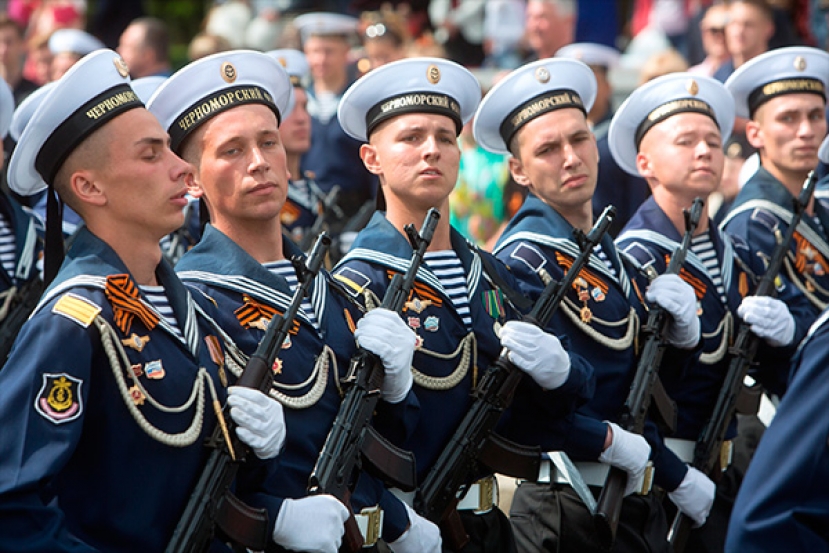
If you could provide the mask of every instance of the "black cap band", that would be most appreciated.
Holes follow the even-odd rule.
[[[825,99],[825,88],[824,84],[821,80],[812,78],[789,78],[768,83],[753,90],[748,97],[748,104],[750,117],[753,118],[756,110],[764,103],[776,97],[788,94],[803,93],[810,93],[819,95]]]
[[[686,98],[671,101],[661,105],[650,112],[646,118],[640,123],[636,130],[634,137],[637,151],[644,136],[652,127],[674,115],[687,112],[694,113],[698,113],[709,116],[719,128],[719,123],[716,118],[713,108],[707,103],[699,99],[693,98]]]
[[[409,113],[433,113],[447,116],[455,122],[457,135],[463,127],[461,116],[460,105],[454,98],[445,94],[430,92],[411,92],[388,98],[377,104],[366,113],[366,136],[370,136],[373,131],[381,122],[396,116]]]
[[[509,146],[511,140],[521,127],[536,117],[555,110],[567,108],[576,108],[586,114],[582,99],[575,91],[567,89],[557,89],[550,91],[546,91],[532,98],[518,106],[504,119],[499,128],[499,132],[505,144]]]
[[[35,168],[47,184],[52,184],[59,169],[76,147],[96,130],[115,117],[129,110],[144,106],[129,84],[121,84],[107,90],[85,103],[73,113],[54,130],[44,143],[35,159]]]
[[[289,79],[292,86],[302,88],[302,79],[300,76],[296,75],[289,75]]]
[[[168,131],[171,138],[171,149],[177,153],[185,138],[210,118],[226,110],[247,104],[262,104],[272,109],[276,115],[278,125],[281,121],[281,115],[272,97],[263,87],[251,85],[224,88],[200,99],[186,109],[172,122]]]

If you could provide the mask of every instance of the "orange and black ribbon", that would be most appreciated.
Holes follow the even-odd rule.
[[[680,270],[679,276],[690,285],[691,285],[695,292],[697,299],[701,300],[705,295],[707,288],[706,284],[700,279],[692,275],[689,271],[682,267]],[[666,254],[664,259],[667,267],[670,263],[670,255]]]
[[[599,288],[606,295],[610,287],[595,274],[585,268],[582,268],[578,276],[582,278],[591,286],[595,288]],[[559,252],[556,252],[556,262],[563,268],[565,272],[569,270],[573,263],[573,259]],[[578,284],[574,281],[573,288],[579,290]]]
[[[134,317],[138,317],[148,330],[152,330],[159,322],[159,317],[154,312],[141,302],[138,289],[127,273],[107,277],[105,292],[113,307],[114,320],[119,329],[125,334],[129,332]]]
[[[795,267],[798,273],[805,274],[810,266],[810,264],[818,264],[826,270],[827,264],[823,256],[812,246],[808,240],[799,233],[795,232],[793,237],[796,243]]]
[[[442,303],[442,300],[438,293],[433,290],[425,284],[416,281],[407,299],[411,300],[415,295],[423,300],[431,300],[433,307],[441,307]],[[389,270],[387,270],[387,275],[390,281],[397,272]]]
[[[240,324],[245,328],[249,328],[263,319],[269,321],[276,315],[283,315],[278,310],[268,305],[257,301],[246,294],[243,297],[244,304],[234,312]],[[293,335],[297,334],[299,330],[299,321],[295,319],[289,333]]]

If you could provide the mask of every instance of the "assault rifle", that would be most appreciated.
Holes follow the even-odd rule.
[[[669,318],[665,310],[657,304],[650,307],[646,326],[642,329],[646,337],[635,375],[619,421],[619,426],[625,430],[639,434],[643,433],[652,397],[657,397],[657,404],[662,419],[669,427],[675,425],[675,408],[667,397],[658,378],[658,373],[667,343],[664,335]],[[627,481],[627,473],[620,468],[611,467],[600,495],[594,517],[599,540],[609,548],[614,543]],[[681,242],[672,255],[665,274],[678,274],[684,262],[703,209],[703,201],[696,197],[690,209],[684,211],[686,230]]]
[[[40,277],[36,276],[20,286],[6,290],[8,295],[0,312],[3,316],[0,319],[0,355],[0,369],[5,364],[19,331],[36,307],[43,291],[44,284]]]
[[[524,373],[509,360],[507,350],[503,349],[498,358],[487,370],[472,393],[473,402],[470,408],[420,486],[415,507],[422,516],[441,526],[442,534],[453,549],[460,550],[469,541],[456,510],[457,502],[467,493],[473,479],[485,469],[520,478],[537,478],[541,453],[538,447],[532,448],[513,443],[493,432],[503,412],[509,407]],[[553,280],[544,272],[546,286],[529,314],[524,320],[545,328],[588,260],[593,250],[610,227],[616,208],[608,206],[587,235],[577,228],[574,233],[581,252],[560,282]]]
[[[730,363],[712,413],[696,442],[692,466],[718,481],[721,474],[716,469],[720,466],[725,469],[728,463],[720,463],[720,452],[725,439],[725,435],[737,409],[738,400],[743,390],[743,382],[754,360],[761,340],[751,332],[748,324],[742,324],[732,345],[729,349]],[[813,195],[817,179],[815,171],[811,171],[805,181],[799,197],[793,199],[793,217],[781,238],[778,232],[778,241],[765,272],[760,280],[754,293],[755,296],[776,296],[775,282],[789,251],[789,247],[803,214]],[[677,553],[683,552],[691,529],[691,519],[678,510],[668,534],[668,539]]]
[[[230,489],[239,468],[250,453],[249,449],[237,436],[229,408],[225,407],[224,411],[215,403],[218,417],[216,428],[206,444],[212,450],[183,514],[166,549],[166,553],[201,553],[207,550],[218,528],[221,535],[251,550],[260,551],[265,549],[269,542],[267,512],[263,509],[253,509],[234,496]],[[271,387],[273,376],[272,367],[293,324],[303,299],[309,295],[311,285],[320,268],[330,243],[330,237],[322,233],[305,263],[297,255],[291,261],[297,273],[298,285],[287,310],[283,315],[275,314],[268,325],[266,333],[249,359],[236,385],[260,390],[266,394]]]
[[[349,498],[361,469],[393,486],[410,492],[416,487],[416,469],[413,455],[392,445],[370,425],[378,401],[384,377],[384,369],[381,359],[360,347],[351,360],[349,370],[342,383],[347,389],[339,410],[309,481],[308,494],[331,494],[349,508]],[[397,312],[402,309],[409,296],[424,255],[430,243],[440,215],[433,207],[428,212],[418,235],[413,225],[406,225],[405,230],[414,250],[410,264],[405,274],[395,274],[383,298],[382,307]],[[347,522],[343,548],[353,553],[361,548],[364,542],[352,515]]]

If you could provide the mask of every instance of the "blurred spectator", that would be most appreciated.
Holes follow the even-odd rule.
[[[597,93],[593,106],[587,116],[588,122],[597,138],[603,137],[606,133],[613,114],[611,103],[613,92],[608,76],[610,70],[618,64],[620,59],[620,53],[614,48],[599,43],[574,43],[563,47],[556,53],[556,57],[560,57],[578,60],[589,66],[593,72],[597,82]]]
[[[728,20],[725,29],[726,46],[731,59],[726,61],[714,74],[714,78],[724,82],[732,74],[734,70],[753,58],[769,50],[769,43],[775,31],[774,16],[771,8],[765,0],[737,0],[730,3],[728,9]]]
[[[52,53],[49,47],[49,36],[39,35],[29,39],[27,43],[27,49],[28,51],[24,67],[24,77],[41,86],[51,81],[51,65],[53,57]]]
[[[187,54],[189,62],[220,52],[227,51],[232,49],[230,42],[222,36],[214,35],[204,32],[197,35],[193,38],[188,46]]]
[[[380,11],[363,12],[359,26],[363,42],[363,49],[365,57],[358,62],[358,69],[362,74],[382,65],[405,58],[411,41],[406,25],[404,15],[387,6]]]
[[[230,0],[222,4],[213,6],[206,17],[205,31],[209,34],[221,36],[229,42],[233,49],[242,48],[244,44],[245,32],[249,23],[254,16],[252,9],[244,0]]]
[[[76,29],[83,29],[85,26],[86,0],[42,0],[37,2],[29,2],[34,8],[31,13],[27,25],[26,32],[27,36],[48,35],[57,29],[71,28]]]
[[[688,65],[683,56],[676,50],[672,48],[668,48],[651,56],[640,69],[640,85],[656,78],[670,73],[687,71]]]
[[[809,27],[816,44],[816,46],[825,50],[829,50],[829,2],[826,0],[809,0]]]
[[[463,127],[459,140],[461,154],[458,181],[450,197],[450,210],[451,224],[469,240],[480,246],[485,245],[498,231],[505,219],[504,198],[504,187],[510,175],[508,165],[507,156],[490,152],[479,146],[475,140],[472,131],[472,120]]]
[[[104,48],[103,43],[93,36],[81,30],[70,28],[56,30],[50,37],[48,44],[53,57],[50,70],[50,80],[53,81],[58,79],[85,55],[95,50]]]
[[[484,50],[486,55],[483,66],[504,69],[515,69],[521,64],[520,45],[524,33],[525,19],[525,2],[521,0],[491,0],[486,3],[484,19]]]
[[[172,73],[169,57],[169,36],[166,24],[162,20],[152,17],[143,17],[135,20],[125,29],[120,38],[117,50],[129,68],[131,78],[136,79],[151,76],[158,76],[169,77]]]
[[[728,19],[728,8],[722,4],[709,7],[705,13],[699,24],[703,49],[706,55],[702,62],[689,68],[688,72],[712,77],[719,67],[729,59],[729,54],[726,46],[725,29]]]
[[[637,34],[646,28],[655,28],[663,31],[673,47],[679,51],[684,50],[684,38],[687,31],[690,15],[690,0],[636,0],[634,4],[634,11],[631,26],[633,35]]]
[[[531,51],[525,62],[552,57],[562,47],[573,42],[574,38],[576,18],[576,4],[574,0],[529,0],[526,9],[526,41]]]
[[[255,17],[249,22],[245,31],[245,38],[244,43],[246,48],[262,51],[267,51],[276,48],[282,33],[283,25],[279,12],[271,7],[259,10]]]
[[[434,31],[435,41],[443,45],[449,59],[468,67],[476,67],[481,65],[484,59],[483,40],[485,1],[481,0],[432,0],[429,5],[429,15]]]
[[[4,79],[11,89],[14,97],[15,105],[19,104],[25,97],[38,88],[37,84],[23,77],[24,60],[26,53],[26,45],[24,38],[23,31],[18,24],[7,15],[0,13],[0,76]]]

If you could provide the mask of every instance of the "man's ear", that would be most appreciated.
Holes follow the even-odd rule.
[[[202,187],[198,182],[194,173],[189,171],[184,178],[185,183],[187,187],[188,194],[194,198],[201,198],[204,192]]]
[[[746,127],[745,131],[747,140],[751,146],[758,150],[762,149],[764,146],[764,136],[760,126],[755,120],[750,120],[746,123]]]
[[[78,170],[70,176],[69,186],[72,192],[81,203],[99,206],[104,206],[107,202],[106,193],[96,178],[94,172],[90,170]]]
[[[654,176],[652,167],[649,157],[641,153],[637,153],[636,160],[636,166],[638,171],[642,177],[647,179]]]
[[[380,176],[383,174],[382,167],[378,158],[376,147],[370,144],[363,144],[360,148],[360,156],[365,166],[370,173]]]
[[[508,161],[509,170],[515,182],[520,185],[528,188],[530,184],[530,179],[526,174],[522,162],[518,158],[511,156]]]

